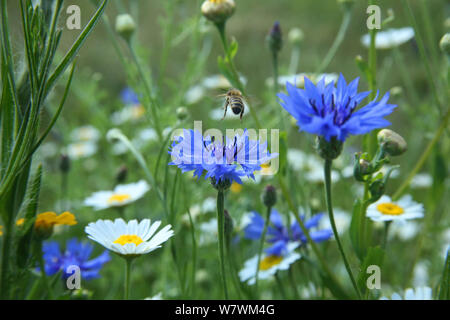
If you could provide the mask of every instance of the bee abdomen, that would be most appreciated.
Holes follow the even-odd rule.
[[[242,100],[242,99],[235,97],[231,97],[230,100],[230,105],[232,110],[234,114],[239,114],[242,110],[244,108],[244,104]]]

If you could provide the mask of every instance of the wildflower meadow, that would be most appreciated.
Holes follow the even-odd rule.
[[[0,299],[13,300],[265,300],[258,308],[238,312],[271,314],[274,300],[450,300],[450,221],[449,190],[450,4],[444,0],[268,0],[254,1],[232,0],[0,0],[1,82],[0,129]],[[207,309],[191,309],[183,304],[171,313],[206,315]]]

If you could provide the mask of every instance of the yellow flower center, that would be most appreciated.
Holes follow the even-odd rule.
[[[404,212],[403,208],[393,203],[382,203],[377,205],[377,210],[383,214],[386,215],[393,215],[395,216],[403,214]]]
[[[239,193],[242,189],[242,185],[238,184],[240,183],[234,182],[233,182],[230,188],[233,193]]]
[[[114,241],[114,243],[117,243],[123,246],[124,245],[129,243],[133,243],[137,246],[143,242],[143,241],[139,236],[135,235],[121,235],[119,238]]]
[[[128,194],[114,194],[109,198],[107,202],[109,203],[116,202],[122,203],[123,202],[126,200],[130,199],[132,197]]]
[[[16,223],[17,226],[22,226],[24,224],[25,220],[24,218],[21,218],[17,220]]]
[[[259,267],[260,270],[267,270],[279,264],[283,259],[283,257],[281,256],[270,255],[261,260]]]
[[[132,109],[132,118],[134,119],[138,119],[142,117],[145,113],[145,109],[142,105],[139,105],[131,107]]]
[[[220,4],[226,1],[227,0],[208,0],[213,3]]]

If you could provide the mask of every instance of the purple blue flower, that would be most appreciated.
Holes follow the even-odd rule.
[[[304,79],[304,89],[300,89],[287,82],[286,87],[288,95],[281,93],[277,95],[281,99],[280,103],[296,120],[301,131],[322,136],[328,141],[334,137],[343,143],[349,135],[356,135],[365,134],[375,129],[383,128],[390,125],[390,122],[383,118],[390,114],[397,105],[388,104],[389,93],[386,93],[378,102],[378,91],[376,98],[357,110],[357,108],[370,93],[370,91],[357,93],[359,77],[348,84],[341,73],[335,88],[333,81],[326,86],[324,77],[315,86],[306,76]]]
[[[136,105],[140,104],[139,98],[137,94],[130,88],[126,87],[126,88],[122,90],[120,94],[122,102],[126,105]]]
[[[248,129],[244,130],[242,135],[236,134],[232,139],[224,137],[218,141],[213,137],[209,136],[203,137],[201,133],[195,130],[190,130],[184,129],[183,135],[176,138],[169,153],[172,155],[172,161],[168,165],[177,165],[183,172],[194,171],[194,176],[200,177],[205,173],[205,179],[210,178],[216,183],[223,182],[233,182],[242,183],[241,177],[254,178],[254,172],[260,170],[262,164],[266,164],[272,159],[278,156],[278,154],[269,154],[267,147],[267,142],[261,144],[259,140],[251,140]]]
[[[307,244],[307,239],[297,221],[293,222],[290,228],[284,224],[281,216],[276,209],[272,209],[270,216],[270,223],[267,230],[266,241],[272,245],[264,251],[268,254],[280,256],[286,252],[288,243],[291,242],[299,242],[302,244]],[[305,221],[305,217],[303,215],[301,218],[311,238],[315,242],[320,242],[325,241],[331,238],[333,234],[331,229],[317,229],[318,225],[324,214],[320,213],[313,216],[309,219]],[[255,240],[260,239],[262,235],[264,227],[264,219],[258,212],[252,212],[251,220],[244,230],[244,234],[245,238]]]
[[[79,267],[82,279],[88,280],[100,277],[99,272],[105,263],[107,263],[111,259],[107,249],[102,254],[95,258],[90,260],[89,259],[93,250],[93,245],[88,243],[80,242],[74,238],[66,242],[66,250],[62,252],[58,243],[53,241],[49,242],[44,242],[43,247],[43,256],[45,263],[45,271],[47,275],[53,275],[62,270],[62,275],[63,279],[66,279],[74,273],[67,267],[75,265]],[[68,270],[72,272],[67,273]]]

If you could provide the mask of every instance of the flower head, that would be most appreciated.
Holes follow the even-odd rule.
[[[43,256],[45,263],[45,271],[47,275],[52,275],[61,270],[63,279],[67,279],[72,273],[70,266],[78,266],[80,269],[80,274],[83,279],[88,280],[100,277],[99,272],[105,263],[111,260],[108,251],[105,250],[101,255],[93,259],[89,260],[93,250],[92,244],[80,242],[75,238],[68,241],[67,242],[65,251],[62,252],[58,243],[56,242],[43,242]]]
[[[233,0],[205,0],[201,7],[201,11],[204,16],[209,20],[215,23],[223,23],[229,18],[233,15],[236,6]]]
[[[91,223],[84,229],[90,239],[96,241],[106,248],[122,256],[136,256],[148,253],[158,248],[175,233],[171,229],[171,225],[167,225],[155,234],[162,221],[156,221],[152,225],[150,219],[145,219],[138,223],[138,220],[132,220],[127,223],[120,218],[113,221],[109,220],[99,220]]]
[[[113,191],[99,191],[94,193],[83,202],[87,206],[92,206],[96,210],[100,210],[108,208],[113,207],[123,206],[133,202],[143,197],[146,192],[150,190],[150,186],[148,184],[145,180],[140,180],[139,182],[127,184],[121,184],[116,186]]]
[[[272,209],[270,216],[270,224],[267,230],[267,234],[266,241],[272,245],[264,251],[269,254],[280,255],[286,253],[288,242],[299,242],[299,244],[306,243],[307,239],[297,221],[293,222],[290,228],[284,225],[282,218],[276,209]],[[330,239],[332,235],[332,231],[329,229],[316,229],[323,215],[320,213],[305,221],[304,224],[308,231],[311,238],[314,242],[321,242]],[[264,225],[264,220],[262,216],[256,212],[253,212],[251,217],[250,223],[244,228],[245,238],[255,240],[260,238],[262,236]],[[304,216],[300,218],[304,221]],[[316,230],[308,230],[314,228]]]
[[[390,114],[397,105],[388,104],[389,93],[386,93],[380,101],[376,101],[379,95],[372,101],[358,110],[356,110],[363,100],[368,96],[370,92],[357,93],[358,78],[347,84],[342,74],[341,74],[337,82],[337,87],[334,87],[334,81],[327,85],[323,77],[315,86],[308,78],[304,77],[305,85],[305,89],[299,89],[288,82],[286,85],[288,95],[281,93],[278,95],[281,100],[280,104],[295,118],[301,130],[324,137],[329,142],[333,137],[342,142],[350,135],[354,135],[365,134],[375,129],[386,127],[391,124],[383,118]]]
[[[36,234],[39,238],[44,239],[50,237],[53,231],[53,227],[57,225],[67,225],[71,226],[77,224],[77,221],[74,215],[67,211],[58,215],[54,212],[45,212],[37,215],[36,219],[34,223],[34,229]]]
[[[422,204],[413,201],[411,195],[406,195],[397,201],[392,201],[390,197],[384,194],[379,200],[369,206],[367,210],[367,217],[375,221],[391,221],[400,220],[402,221],[411,219],[422,218],[424,215],[424,208]]]
[[[300,259],[301,255],[294,251],[300,244],[292,242],[286,245],[286,251],[282,254],[278,255],[272,254],[262,254],[259,266],[258,279],[266,279],[272,276],[280,270],[288,270],[291,264]],[[243,269],[239,273],[240,280],[244,282],[248,281],[248,284],[251,285],[255,284],[256,273],[258,260],[258,256],[257,255],[252,258],[246,261]]]
[[[220,141],[216,141],[214,137],[206,136],[204,138],[200,132],[192,130],[184,130],[183,136],[177,138],[169,152],[172,156],[172,161],[168,165],[177,165],[183,172],[194,171],[194,176],[201,177],[205,172],[205,179],[210,178],[215,185],[221,183],[230,185],[234,181],[242,185],[241,177],[250,177],[254,179],[254,172],[262,169],[261,165],[267,163],[278,154],[270,154],[267,150],[267,142],[263,144],[258,140],[250,140],[249,133],[246,129],[242,135],[236,134],[233,139],[225,138]]]

